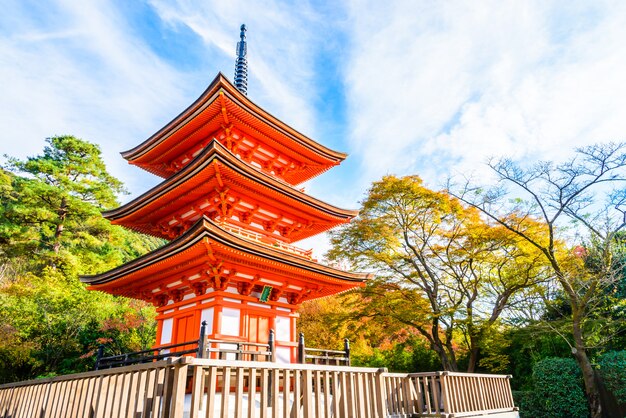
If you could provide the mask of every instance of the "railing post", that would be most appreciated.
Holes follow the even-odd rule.
[[[344,348],[345,354],[347,361],[347,366],[349,366],[351,365],[350,354],[350,344],[348,338],[345,338],[344,341]]]
[[[270,370],[269,374],[268,385],[268,390],[267,405],[268,407],[273,405],[273,396],[278,396],[278,394],[273,392],[273,379],[278,377],[274,377],[274,371]],[[270,353],[270,361],[275,362],[275,334],[273,328],[269,332],[268,345],[268,349]]]
[[[206,331],[207,321],[203,320],[201,324],[200,335],[198,342],[198,351],[197,358],[205,358],[205,352],[206,346],[205,348]]]
[[[298,349],[297,355],[297,359],[298,363],[303,364],[305,364],[305,345],[304,334],[302,331],[299,335],[298,346],[297,351]]]
[[[169,407],[169,416],[173,418],[183,418],[184,414],[185,395],[188,367],[191,363],[193,368],[199,366],[193,366],[193,360],[188,357],[182,357],[174,360],[168,365],[172,374],[173,372],[173,380],[171,396]]]
[[[100,344],[98,348],[96,357],[95,370],[99,370],[100,362],[103,356],[104,350],[104,344]]]
[[[270,354],[270,361],[275,362],[276,360],[276,350],[275,333],[273,329],[269,330],[268,347]]]
[[[514,377],[511,375],[507,375],[506,378],[507,383],[505,389],[506,389],[507,399],[509,402],[508,407],[510,407],[515,408],[514,401],[512,393],[511,384],[511,379]]]
[[[377,398],[378,402],[375,408],[378,418],[383,418],[388,416],[387,400],[386,385],[385,376],[388,371],[388,368],[379,368],[377,371],[376,380],[375,382],[376,386]],[[388,411],[391,412],[396,412],[394,411]]]
[[[450,397],[451,396],[450,391],[448,377],[448,373],[449,372],[445,371],[438,375],[439,378],[441,394],[441,398],[443,401],[443,414],[449,414],[454,412],[451,402],[452,401]]]
[[[199,411],[202,407],[203,402],[204,398],[204,370],[202,366],[192,365],[191,367],[193,368],[191,390],[191,398],[189,414],[189,418],[199,418]]]

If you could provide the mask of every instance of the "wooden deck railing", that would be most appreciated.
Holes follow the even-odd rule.
[[[187,371],[187,365],[177,360],[163,361],[51,378],[40,379],[4,385],[0,385],[0,418],[57,418],[152,417],[157,418],[182,417]]]
[[[156,417],[189,418],[228,417],[318,418],[465,417],[502,413],[515,413],[508,376],[481,375],[445,372],[408,374],[388,373],[383,369],[262,362],[231,361],[184,357],[177,359],[5,385],[0,386],[0,418],[52,417],[93,418],[116,417]]]
[[[190,418],[210,416],[221,417],[247,417],[251,416],[288,418],[293,417],[386,417],[384,402],[381,398],[383,382],[381,372],[376,369],[295,364],[285,364],[250,362],[221,362],[203,359],[194,361],[194,372],[192,388]]]
[[[511,376],[505,375],[472,374],[447,372],[449,373],[442,373],[440,377],[443,395],[443,403],[445,411],[454,414],[455,417],[465,416],[465,414],[481,411],[491,413],[495,413],[509,410],[514,406],[510,384]]]
[[[505,375],[475,374],[447,372],[432,372],[428,373],[385,373],[388,410],[392,415],[407,416],[430,416],[464,417],[515,411],[510,384],[511,376]]]

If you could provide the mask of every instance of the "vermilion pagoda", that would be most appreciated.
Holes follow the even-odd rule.
[[[295,357],[297,308],[304,301],[334,294],[365,284],[365,275],[346,272],[317,263],[308,252],[291,244],[351,220],[358,212],[338,208],[307,195],[295,186],[341,163],[347,155],[329,149],[308,138],[264,111],[247,99],[244,30],[242,26],[242,41],[238,45],[237,73],[234,86],[220,73],[201,96],[176,118],[140,145],[122,154],[129,162],[165,179],[162,183],[125,205],[103,214],[112,222],[143,233],[171,240],[167,245],[108,272],[81,278],[92,289],[149,301],[157,306],[157,347],[198,339],[201,321],[207,320],[209,338],[227,340],[267,343],[269,329],[275,329],[278,360],[293,361]]]

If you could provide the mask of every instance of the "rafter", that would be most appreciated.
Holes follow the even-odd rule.
[[[219,98],[221,106],[221,112],[223,120],[226,125],[230,124],[230,122],[228,116],[228,112],[226,106],[226,102],[223,90],[220,90],[219,94]]]

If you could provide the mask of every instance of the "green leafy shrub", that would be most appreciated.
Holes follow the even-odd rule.
[[[524,418],[526,417],[530,417],[533,412],[537,410],[537,407],[533,403],[535,398],[533,391],[519,391],[513,390],[512,393],[514,401],[514,405],[520,409],[520,416]]]
[[[536,363],[533,369],[533,375],[534,389],[531,395],[520,399],[520,417],[525,418],[588,418],[588,409],[586,400],[583,390],[580,369],[574,360],[570,358],[546,358]]]
[[[626,351],[613,351],[605,354],[599,359],[600,372],[608,389],[612,392],[615,397],[620,404],[626,404]]]
[[[438,356],[433,352],[421,338],[412,336],[403,340],[386,341],[379,347],[373,349],[369,352],[354,355],[353,357],[355,366],[383,368],[384,367],[393,372],[403,372],[434,371],[442,369]]]

